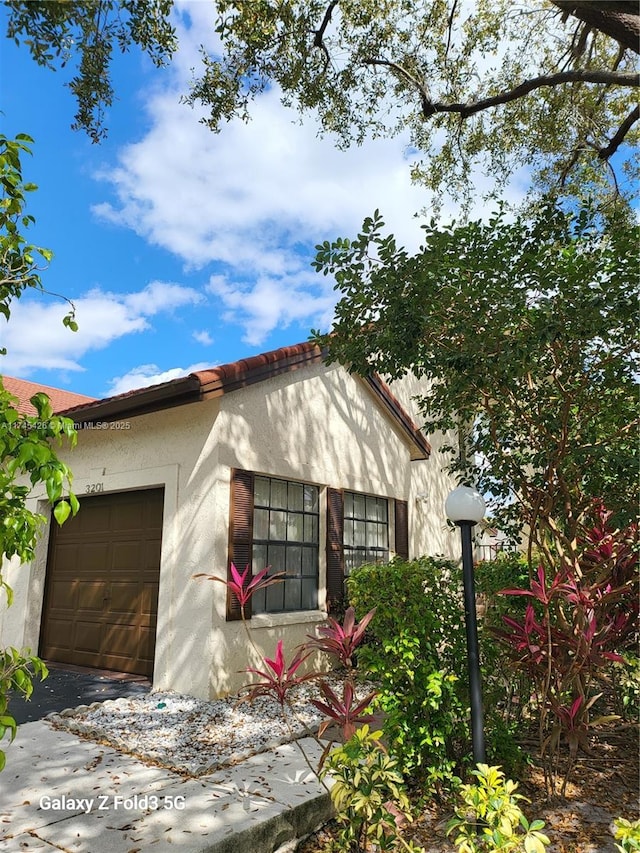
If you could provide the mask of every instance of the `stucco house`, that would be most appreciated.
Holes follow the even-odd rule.
[[[231,564],[286,571],[286,580],[255,596],[249,617],[256,641],[270,655],[281,636],[292,650],[342,597],[345,573],[361,562],[428,553],[455,554],[457,537],[446,528],[442,504],[453,483],[442,471],[438,452],[417,426],[413,396],[420,388],[411,377],[389,386],[378,376],[360,379],[336,364],[327,365],[322,350],[306,342],[100,401],[48,389],[56,409],[74,419],[79,432],[77,448],[60,453],[74,471],[74,489],[81,501],[80,513],[61,527],[49,520],[31,565],[9,565],[7,579],[15,592],[14,604],[0,613],[0,644],[31,648],[48,660],[149,675],[156,686],[210,699],[236,690],[247,678],[238,672],[251,660],[237,605],[223,585],[192,578],[198,571],[225,575]],[[5,386],[23,400],[41,387],[5,377]],[[31,506],[52,519],[44,490],[29,497]]]

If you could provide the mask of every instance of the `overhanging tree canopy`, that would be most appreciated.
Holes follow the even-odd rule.
[[[435,190],[469,198],[473,188],[470,170],[476,163],[502,184],[519,166],[531,167],[540,185],[561,184],[568,193],[580,193],[584,183],[606,186],[614,174],[627,193],[633,165],[628,149],[636,144],[639,113],[634,92],[639,80],[635,63],[640,25],[637,3],[624,0],[580,2],[573,0],[472,0],[250,0],[219,0],[217,32],[222,46],[222,55],[203,54],[204,70],[194,84],[188,100],[206,106],[209,126],[216,131],[233,116],[249,117],[252,98],[274,84],[281,89],[284,102],[300,110],[316,112],[324,131],[336,135],[340,145],[360,142],[366,137],[409,132],[410,146],[418,153],[413,176]],[[177,44],[169,19],[173,0],[34,3],[24,0],[10,0],[9,36],[26,41],[36,61],[52,67],[76,54],[80,69],[71,84],[80,104],[76,124],[87,129],[96,141],[104,133],[103,110],[113,97],[108,71],[112,49],[138,43],[158,65],[167,62]]]
[[[382,233],[383,224],[377,215],[365,221],[362,233],[353,241],[341,239],[318,247],[316,269],[335,276],[341,296],[332,333],[318,338],[330,348],[331,357],[364,375],[374,369],[395,378],[410,370],[429,381],[431,390],[419,401],[427,432],[461,430],[467,435],[466,453],[459,455],[457,445],[446,447],[450,469],[476,482],[482,491],[494,496],[494,515],[505,528],[530,527],[534,541],[552,558],[550,543],[570,555],[577,530],[597,497],[625,524],[634,517],[638,503],[637,392],[637,345],[633,320],[637,310],[637,228],[611,221],[604,233],[588,210],[571,215],[548,203],[534,213],[510,221],[501,211],[488,222],[438,228],[434,221],[426,227],[424,247],[413,256]]]

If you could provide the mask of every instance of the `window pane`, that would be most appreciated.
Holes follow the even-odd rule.
[[[302,484],[294,483],[289,483],[288,498],[288,507],[290,510],[301,511],[303,510],[303,492],[304,492]]]
[[[303,541],[303,517],[301,514],[289,513],[287,519],[287,540],[300,542]]]
[[[269,539],[284,541],[286,540],[286,521],[287,515],[285,511],[274,511],[272,510],[270,514],[270,520]]]
[[[354,495],[353,498],[354,509],[353,512],[354,517],[361,519],[365,517],[365,496],[361,495]]]
[[[376,498],[367,496],[365,500],[366,502],[366,516],[367,520],[377,521],[377,516],[378,502]]]
[[[343,533],[344,539],[344,544],[348,546],[355,546],[354,533],[354,522],[350,520],[345,520],[344,525],[344,529]]]
[[[285,571],[285,547],[281,545],[270,545],[268,549],[268,564],[273,567],[274,572]]]
[[[288,579],[284,585],[285,590],[284,601],[284,610],[296,610],[300,609],[301,581],[297,579]]]
[[[318,518],[315,516],[304,516],[304,542],[311,543],[318,543]]]
[[[362,565],[367,562],[367,557],[365,549],[354,549],[352,553],[352,569]]]
[[[261,613],[265,612],[266,608],[266,589],[260,589],[252,595],[251,606],[251,613]]]
[[[286,566],[287,576],[292,575],[298,576],[301,572],[302,550],[301,546],[289,546],[286,550]]]
[[[261,540],[267,540],[269,537],[269,511],[265,509],[254,509],[254,529],[253,531],[254,539]]]
[[[357,546],[362,546],[366,545],[366,527],[365,522],[361,521],[354,521],[354,544]]]
[[[287,481],[273,480],[271,482],[271,506],[274,508],[279,508],[286,509],[287,505]]]
[[[387,500],[380,499],[378,502],[378,520],[386,524],[388,521],[388,504]]]
[[[301,607],[306,610],[312,610],[317,608],[317,584],[315,580],[307,580],[303,579],[301,583],[302,584]]]
[[[318,488],[314,486],[306,485],[304,487],[304,510],[308,512],[318,512]]]
[[[261,477],[256,477],[254,485],[254,505],[269,506],[270,500],[270,482],[267,478]]]
[[[283,605],[284,589],[287,584],[285,583],[277,583],[266,588],[266,608],[267,612],[275,612],[283,610]]]
[[[307,576],[311,575],[315,576],[317,573],[317,553],[316,549],[306,547],[302,549],[302,574]]]
[[[344,493],[344,517],[353,517],[353,495],[350,493]]]
[[[252,573],[255,575],[263,569],[267,567],[267,546],[263,544],[253,544],[252,563]]]

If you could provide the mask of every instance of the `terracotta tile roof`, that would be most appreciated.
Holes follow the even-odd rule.
[[[325,356],[324,351],[311,341],[282,348],[201,371],[161,384],[127,392],[119,395],[73,406],[65,410],[64,414],[74,418],[78,422],[94,422],[100,420],[114,420],[119,417],[130,417],[201,400],[218,397],[281,374],[290,372],[312,364],[321,363]],[[408,440],[412,459],[424,459],[430,455],[431,448],[425,436],[377,373],[363,380],[365,386],[392,421],[397,430]]]
[[[323,359],[323,351],[315,344],[308,342],[282,348],[195,373],[200,381],[203,393],[207,397],[220,395],[244,386],[315,363],[320,363]]]
[[[43,392],[49,396],[54,412],[58,413],[72,406],[83,405],[93,402],[95,398],[21,379],[2,375],[2,382],[6,390],[19,400],[17,407],[19,412],[29,415],[36,415],[37,411],[30,402],[30,398],[39,392]]]

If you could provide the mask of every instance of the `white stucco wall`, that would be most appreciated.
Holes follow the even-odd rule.
[[[456,544],[444,525],[441,504],[450,485],[441,473],[437,453],[426,461],[410,462],[407,441],[394,427],[362,383],[337,366],[314,365],[278,376],[212,400],[131,418],[127,429],[81,429],[76,449],[63,455],[73,468],[75,493],[81,496],[97,484],[103,493],[162,486],[165,491],[154,686],[208,698],[235,690],[246,680],[237,670],[259,662],[248,645],[242,624],[225,622],[226,593],[223,584],[191,579],[197,571],[226,575],[231,467],[236,467],[270,475],[409,501],[410,546],[412,557],[424,553],[451,553]],[[30,566],[11,566],[6,577],[15,590],[15,604],[0,614],[1,643],[37,650],[40,630],[49,528],[44,529],[36,558]],[[293,649],[323,616],[319,613],[259,615],[252,620],[256,643],[270,655],[278,638],[286,638],[286,648]],[[324,604],[325,556],[321,515],[320,564],[320,607]],[[35,493],[30,499],[31,507],[45,509],[44,494]],[[416,496],[433,495],[433,502],[416,502]]]
[[[459,537],[456,531],[451,531],[447,526],[444,505],[447,496],[457,485],[456,480],[443,470],[449,460],[449,455],[441,452],[442,446],[455,444],[455,439],[450,433],[427,434],[432,450],[429,460],[413,462],[409,506],[414,515],[410,528],[410,556],[435,555],[439,554],[455,559],[459,557]],[[419,427],[424,427],[416,398],[425,393],[425,382],[408,373],[404,377],[389,384],[392,392]]]

